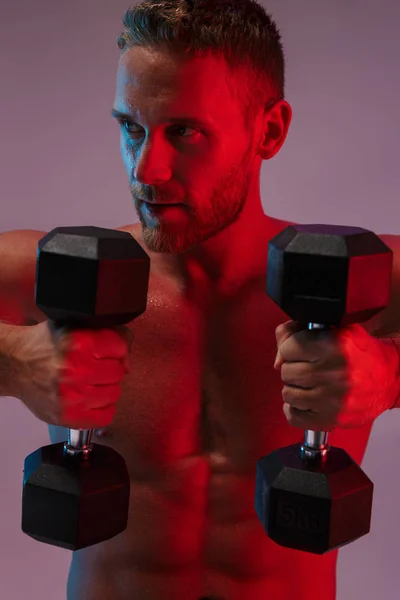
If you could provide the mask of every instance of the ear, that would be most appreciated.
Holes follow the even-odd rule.
[[[284,100],[280,100],[271,107],[266,110],[263,120],[262,127],[263,127],[261,145],[260,143],[259,154],[264,160],[268,160],[274,157],[280,150],[286,139],[292,118],[292,110],[290,105]]]

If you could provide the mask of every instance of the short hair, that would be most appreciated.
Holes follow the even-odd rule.
[[[229,68],[229,87],[234,98],[240,103],[245,124],[252,126],[259,111],[265,109],[284,98],[285,86],[285,61],[280,32],[271,17],[256,0],[144,0],[139,4],[128,9],[123,18],[124,30],[118,38],[118,45],[122,53],[129,48],[136,46],[169,48],[192,57],[212,55],[225,58]]]

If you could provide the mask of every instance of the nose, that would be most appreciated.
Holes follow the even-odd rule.
[[[172,175],[170,164],[171,159],[167,150],[161,141],[157,143],[153,140],[146,140],[137,155],[136,162],[133,170],[133,174],[136,181],[144,185],[150,186],[166,182],[170,180]]]

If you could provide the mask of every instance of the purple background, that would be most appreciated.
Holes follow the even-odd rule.
[[[136,221],[119,152],[118,128],[108,115],[112,106],[118,53],[116,42],[127,0],[35,0],[1,0],[0,15],[0,193],[2,212],[0,231],[26,228],[47,231],[58,225],[92,224],[111,228]],[[387,0],[263,0],[283,32],[287,63],[287,99],[293,106],[294,118],[287,142],[275,160],[264,164],[262,175],[262,196],[266,212],[276,217],[303,222],[321,222],[362,226],[380,233],[400,234],[398,143],[400,131],[398,113],[400,104],[399,61],[400,51],[400,2]],[[0,520],[0,599],[63,600],[71,553],[35,542],[20,532],[21,487],[24,456],[48,441],[47,426],[34,418],[16,399],[0,398],[3,410],[0,425],[0,446],[3,457],[3,473],[0,482],[1,503]],[[396,464],[399,456],[400,410],[381,416],[375,424],[363,467],[375,483],[375,500],[371,535],[340,551],[338,574],[338,600],[397,600],[400,582],[397,538],[400,534],[400,474]]]

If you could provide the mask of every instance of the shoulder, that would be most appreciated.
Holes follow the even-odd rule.
[[[115,228],[116,231],[122,231],[130,233],[141,246],[145,249],[141,234],[141,226],[140,222],[135,224],[131,224],[118,227]]]
[[[122,231],[130,233],[132,236],[140,245],[150,258],[150,277],[149,296],[166,297],[175,297],[178,289],[173,283],[173,280],[168,276],[168,272],[163,261],[163,255],[152,252],[148,249],[142,238],[142,227],[140,223],[135,223],[114,228],[117,231]]]
[[[366,329],[376,337],[386,337],[400,333],[400,235],[389,235],[385,234],[378,237],[393,251],[393,263],[390,302],[388,307],[378,315],[368,322]]]
[[[384,235],[379,235],[380,239],[393,251],[395,267],[399,268],[399,264],[400,258],[399,259],[400,249],[400,235],[396,235],[382,234]]]
[[[159,256],[155,253],[151,252],[146,246],[143,240],[142,235],[142,227],[140,223],[132,224],[117,227],[114,229],[117,231],[121,231],[128,232],[134,238],[147,254],[150,258],[151,264],[151,275],[155,276],[154,275],[160,271],[159,266]]]

